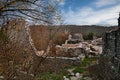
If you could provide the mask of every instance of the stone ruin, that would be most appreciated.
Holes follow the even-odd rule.
[[[34,71],[38,65],[39,64],[38,61],[39,60],[42,58],[39,54],[36,48],[35,47],[31,37],[29,26],[25,20],[25,19],[21,18],[13,20],[7,22],[2,29],[3,29],[3,30],[7,35],[9,40],[12,44],[13,47],[14,45],[17,51],[18,49],[17,54],[22,54],[18,56],[22,58],[21,64],[22,63],[23,66],[25,64],[24,68],[27,66],[27,67],[32,65],[32,67],[30,71],[29,72],[24,69],[21,69],[20,72],[21,72],[21,71],[25,73],[28,72],[30,74],[34,74]],[[25,76],[22,80],[26,80],[27,79],[23,79],[26,78]],[[29,80],[32,80],[32,78],[29,78]],[[18,74],[22,74],[22,73],[18,73]],[[30,75],[29,77],[31,77]]]
[[[20,69],[18,73],[16,74],[20,76],[18,78],[22,79],[21,78],[21,76],[23,77],[22,80],[32,80],[34,79],[30,77],[35,77],[32,75],[36,74],[36,69],[38,69],[40,62],[46,58],[46,55],[44,56],[45,51],[37,51],[37,49],[36,49],[32,40],[30,31],[29,26],[25,20],[26,19],[20,18],[18,19],[12,20],[7,22],[2,29],[4,30],[4,31],[7,35],[9,39],[9,40],[12,44],[12,45],[16,47],[16,49],[17,51],[18,49],[17,54],[20,54],[20,56],[22,59],[21,64],[25,64],[25,68],[24,66],[25,69],[21,69],[19,66]],[[76,60],[79,61],[79,60],[75,58],[67,58],[61,57],[63,58],[59,57],[61,58],[58,57],[58,59],[56,58],[54,58],[58,60],[58,63],[62,62],[60,63],[64,64],[62,63],[71,64],[72,64],[76,62]],[[84,50],[82,49],[77,48],[75,49],[69,50],[69,53],[71,53],[71,54],[72,57],[75,56],[75,57],[79,55],[80,54],[82,54],[79,52],[83,51],[81,52],[84,53]],[[26,65],[27,67],[31,66],[32,64],[32,67],[29,72],[26,69]],[[49,52],[49,45],[47,49],[46,48],[46,53]],[[50,61],[51,59],[51,57],[47,57],[47,60]],[[26,77],[27,76],[29,76],[29,79],[25,77],[26,71],[27,73]],[[75,52],[74,53],[73,55],[71,52]],[[53,57],[52,60],[54,59]]]
[[[103,38],[103,53],[100,58],[99,65],[100,70],[101,70],[100,74],[102,79],[107,80],[120,80],[120,27],[119,29],[120,25],[120,18],[119,16],[118,23],[118,29],[114,30],[104,33]]]
[[[106,79],[109,80],[113,79],[116,80],[120,80],[117,78],[120,78],[120,29],[117,30],[108,32],[107,32],[104,34],[103,39],[104,44],[103,45],[103,56],[108,58],[108,63],[107,61],[108,65],[107,66],[110,67],[108,72],[109,76],[108,74],[109,78],[110,79]],[[106,68],[108,67],[104,67]]]
[[[81,55],[85,56],[84,52],[85,54],[85,50],[82,48],[80,47],[83,46],[79,43],[83,41],[83,38],[81,33],[77,33],[77,34],[70,35],[69,33],[68,40],[66,40],[65,44],[62,44],[62,46],[58,45],[56,45],[56,55],[58,56],[71,57],[79,57],[77,56]]]
[[[59,56],[63,56],[74,57],[78,57],[79,55],[90,56],[94,56],[98,55],[102,53],[102,38],[94,39],[96,40],[91,41],[91,43],[89,43],[83,40],[82,34],[80,33],[76,33],[78,34],[69,35],[68,37],[68,41],[67,39],[64,45],[63,43],[60,47],[60,45],[56,45],[56,55]]]
[[[30,53],[34,53],[37,54],[37,51],[34,45],[31,37],[30,32],[29,26],[25,20],[25,19],[20,18],[18,19],[12,20],[7,22],[5,25],[5,27],[3,27],[4,31],[8,34],[7,35],[11,42],[12,42],[19,45],[20,46],[25,49],[24,51],[28,52],[30,55]]]
[[[84,41],[83,37],[81,33],[77,33],[72,35],[70,34],[68,37],[68,41],[67,39],[65,43],[68,44],[74,44],[79,43]]]
[[[40,54],[35,47],[31,38],[29,26],[24,19],[20,18],[21,19],[17,19],[10,21],[6,24],[5,23],[4,31],[8,34],[8,38],[9,37],[11,42],[14,42],[15,45],[19,45],[20,48],[18,48],[22,50],[20,51],[26,54],[25,55],[23,59],[25,59],[25,64],[27,65],[32,64],[30,65],[34,65],[34,67],[31,71],[30,73],[32,73],[35,68],[36,70],[37,65],[40,63],[37,61],[41,59]],[[78,56],[82,57],[80,56],[81,54],[83,58],[84,57],[87,50],[89,53],[92,47],[93,50],[97,49],[93,47],[95,47],[95,46],[100,45],[102,44],[101,39],[103,38],[96,40],[95,40],[90,44],[95,45],[93,46],[92,46],[89,44],[85,42],[83,42],[83,39],[81,34],[77,34],[74,36],[78,36],[79,37],[74,37],[73,39],[77,41],[78,39],[81,43],[78,42],[78,44],[69,44],[66,42],[68,44],[64,44],[61,46],[57,46],[56,48],[58,49],[56,53],[58,55],[60,54],[61,55],[61,53],[65,53],[65,55],[63,54],[62,56],[66,56],[66,54],[70,55],[72,57],[80,57]],[[105,55],[109,55],[111,60],[111,64],[118,70],[119,70],[120,58],[119,60],[120,56],[119,54],[120,50],[120,29],[116,31],[114,31],[107,33],[106,34],[103,39],[104,41],[104,48],[103,52]],[[68,40],[70,40],[73,38],[70,35]],[[101,44],[97,44],[98,41]],[[100,52],[101,54],[101,49]],[[92,51],[91,53],[93,53]]]
[[[32,40],[30,31],[29,26],[26,21],[22,18],[20,18],[18,19],[12,20],[7,22],[4,26],[3,29],[5,33],[6,33],[9,38],[9,41],[14,45],[12,46],[16,46],[17,49],[15,50],[20,50],[17,52],[21,54],[20,58],[21,56],[22,58],[22,59],[21,63],[26,65],[27,66],[32,65],[33,67],[30,71],[29,73],[31,74],[35,74],[34,73],[39,66],[38,66],[43,59],[44,61],[44,57],[43,57],[45,52],[43,51],[37,51],[37,49],[36,49]],[[84,51],[82,48],[78,48],[74,49],[70,49],[67,53],[71,54],[72,57],[76,57],[80,54],[85,52]],[[63,58],[65,57],[59,58],[59,57],[57,58],[59,59],[55,58],[60,61],[58,63],[62,60],[62,62],[67,63],[69,62],[69,64],[72,60],[72,62],[77,60],[78,62],[78,59],[74,58]],[[46,48],[46,53],[49,52],[49,45],[47,49]],[[27,72],[27,71],[22,69],[21,71],[23,72]],[[52,58],[51,57],[47,57],[48,60]],[[81,57],[80,55],[79,57]]]

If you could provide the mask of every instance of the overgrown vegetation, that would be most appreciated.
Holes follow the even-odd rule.
[[[18,73],[19,75],[21,70],[22,71],[26,71],[27,73],[28,74],[31,70],[31,63],[28,63],[28,62],[30,59],[30,57],[27,57],[30,55],[30,51],[29,54],[27,54],[28,50],[27,52],[27,47],[28,47],[30,46],[25,47],[27,46],[22,45],[22,41],[20,41],[18,37],[19,37],[20,34],[18,33],[15,32],[17,31],[13,31],[13,23],[14,25],[15,24],[15,20],[14,23],[12,21],[11,21],[10,25],[11,25],[11,27],[9,27],[9,30],[7,25],[5,25],[5,28],[4,26],[2,30],[1,28],[0,35],[0,70],[1,74],[0,76],[3,76],[5,80],[9,80],[13,79],[17,74],[17,79],[18,77]],[[17,22],[15,26],[18,28],[20,24],[18,25],[17,26]],[[20,75],[19,76],[19,79],[23,80],[20,77]],[[23,22],[25,21],[22,22],[21,20],[23,26],[24,24]],[[10,34],[14,34],[15,35],[10,35]],[[26,44],[28,44],[27,41]],[[27,75],[26,78],[28,78]],[[16,35],[18,36],[15,36]]]
[[[104,79],[109,80],[109,75],[107,74],[111,74],[111,69],[109,65],[109,61],[108,57],[104,56],[101,56],[98,62],[99,63],[91,66],[89,66],[88,70],[90,74],[93,78],[94,79],[98,79],[103,80]],[[111,77],[115,77],[114,73]],[[119,79],[114,79],[117,80]]]
[[[89,58],[85,58],[79,66],[76,66],[73,72],[76,73],[76,72],[83,73],[83,72],[87,71],[87,67],[91,64],[92,64],[92,62],[97,60],[97,58],[95,57],[91,57]]]
[[[14,54],[15,54],[13,50],[12,52],[13,48],[13,47],[10,46],[10,43],[8,38],[4,32],[2,31],[4,30],[0,30],[0,54],[1,52],[0,57],[0,66],[1,70],[0,68],[1,75],[5,75],[3,76],[7,78],[5,79],[10,78],[8,77],[12,74],[8,74],[11,68],[15,68],[15,66],[16,66],[14,62],[12,62]],[[14,66],[10,66],[13,65],[14,64]],[[14,59],[15,59],[15,58],[14,57]],[[12,64],[11,65],[11,63],[12,63]],[[13,70],[12,69],[12,71],[13,71]]]
[[[65,42],[68,38],[68,35],[70,34],[67,34],[61,31],[60,31],[58,32],[57,32],[54,38],[54,44],[59,45],[61,45],[65,43]]]
[[[83,35],[83,39],[86,40],[93,40],[94,34],[93,32],[89,32],[87,35]]]
[[[47,47],[50,40],[51,40],[53,45],[54,51],[55,49],[54,45],[60,45],[64,43],[65,43],[65,42],[68,38],[68,34],[67,34],[63,31],[59,30],[58,32],[57,29],[51,30],[53,29],[50,29],[46,26],[41,25],[37,26],[34,25],[30,27],[31,31],[31,35],[36,48],[39,50],[45,50]]]
[[[37,76],[37,80],[62,80],[63,79],[63,75],[52,73],[46,73],[42,75],[39,75]]]
[[[76,67],[74,71],[72,72],[76,73],[79,72],[77,73],[81,73],[85,72],[85,68],[81,67]]]
[[[89,58],[85,58],[81,64],[79,65],[71,65],[67,66],[63,64],[64,65],[58,64],[62,66],[63,67],[58,66],[60,67],[57,67],[57,71],[58,72],[54,71],[56,68],[55,69],[56,65],[52,66],[52,65],[57,63],[58,62],[54,63],[52,62],[56,62],[54,61],[52,61],[51,67],[47,67],[49,63],[45,63],[47,64],[45,68],[45,65],[44,68],[46,71],[47,72],[43,72],[37,75],[37,79],[40,80],[62,80],[63,78],[63,76],[65,76],[69,78],[71,75],[70,76],[67,70],[70,69],[74,69],[73,72],[76,73],[78,72],[85,75],[82,76],[89,76],[88,71],[88,69],[87,69],[90,64],[93,64],[91,63],[95,61],[99,59],[96,57],[91,57]],[[53,69],[52,71],[51,73],[51,69]]]
[[[61,61],[61,58],[60,60],[56,59],[49,59],[51,60],[47,59],[41,64],[42,65],[38,68],[40,69],[38,74],[37,75],[37,79],[40,80],[63,80],[63,76],[67,75],[67,78],[69,76],[68,73],[67,69],[70,68],[71,65],[69,64],[71,63],[63,62],[64,60]]]

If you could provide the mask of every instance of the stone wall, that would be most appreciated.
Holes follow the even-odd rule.
[[[16,53],[20,59],[17,61],[21,63],[17,65],[19,66],[18,67],[20,68],[22,64],[24,66],[21,68],[25,68],[20,70],[19,69],[18,75],[20,74],[20,76],[24,75],[26,76],[26,75],[22,73],[19,73],[19,72],[23,72],[28,74],[32,74],[36,75],[39,71],[40,66],[43,61],[45,61],[46,57],[45,55],[43,58],[43,54],[41,57],[41,52],[46,53],[43,51],[37,51],[37,49],[36,49],[32,40],[30,31],[29,26],[25,20],[21,18],[13,20],[7,22],[3,28],[5,33],[6,33],[9,39],[9,40],[12,44],[12,46],[15,46],[15,49],[12,50],[17,50]],[[85,53],[83,52],[84,50],[80,48],[75,48],[77,49],[68,49],[68,51],[67,53],[71,56],[76,58],[71,59],[73,58],[68,59],[70,58],[65,59],[67,58],[59,58],[55,57],[55,60],[53,57],[52,59],[48,57],[47,60],[50,64],[49,64],[50,66],[52,61],[56,61],[56,66],[58,63],[62,63],[58,65],[65,64],[80,64],[81,60],[81,56],[77,57],[82,53]],[[46,51],[47,54],[49,50],[49,49],[49,45]],[[30,69],[31,69],[29,72],[28,68],[31,67]],[[24,80],[28,80],[27,77],[24,77],[27,79]],[[18,78],[20,78],[19,76]],[[64,49],[63,50],[64,52]]]
[[[12,20],[7,22],[4,26],[3,29],[6,34],[7,34],[9,41],[10,42],[12,47],[14,48],[13,51],[15,51],[16,54],[14,54],[18,56],[17,57],[21,59],[18,59],[18,65],[19,69],[20,69],[19,71],[27,72],[28,74],[32,74],[34,70],[34,67],[36,67],[37,63],[34,63],[38,60],[36,60],[38,56],[38,52],[34,45],[34,44],[31,37],[29,26],[25,20],[25,19],[20,18],[18,19]],[[19,75],[19,72],[18,73]]]
[[[104,55],[108,56],[111,60],[111,62],[117,70],[118,68],[119,70],[120,62],[120,29],[113,31],[105,33],[105,34],[103,38],[103,43],[104,41],[103,47],[103,51]]]
[[[105,33],[103,37],[103,43],[104,41],[103,46],[103,53],[102,58],[103,56],[108,59],[107,61],[107,65],[106,63],[103,65],[101,66],[106,66],[103,68],[107,70],[106,71],[102,71],[105,73],[106,73],[104,77],[105,78],[107,79],[105,80],[119,80],[120,76],[120,29],[116,29],[118,30],[107,32]],[[100,73],[102,74],[104,73]]]

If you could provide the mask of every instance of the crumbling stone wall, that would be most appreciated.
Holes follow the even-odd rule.
[[[7,34],[11,42],[19,44],[21,46],[23,47],[21,48],[25,48],[25,50],[29,53],[34,52],[36,55],[37,53],[36,47],[35,49],[30,33],[30,31],[29,26],[25,20],[26,19],[20,18],[18,19],[12,20],[7,22],[7,23],[4,28],[4,30]]]
[[[29,26],[25,20],[25,19],[20,18],[18,19],[12,20],[7,22],[2,29],[3,29],[3,30],[7,35],[10,42],[11,43],[13,44],[10,46],[14,46],[16,48],[13,50],[16,50],[16,54],[18,54],[17,58],[18,57],[22,58],[20,60],[22,61],[19,61],[20,65],[19,66],[20,69],[20,66],[23,66],[21,70],[19,71],[27,72],[27,74],[33,74],[34,68],[34,67],[38,64],[34,62],[38,61],[36,59],[38,56],[38,52],[34,45],[31,37],[30,32]]]
[[[109,77],[105,80],[119,80],[120,78],[120,72],[119,74],[120,70],[120,29],[116,29],[118,30],[107,32],[105,33],[103,37],[103,53],[102,57],[106,57],[108,60],[107,59],[107,64],[104,64],[107,66],[103,67],[106,69],[106,73],[104,70],[103,72],[107,74],[106,75],[104,78],[106,78],[106,76]],[[100,73],[102,74],[104,73]]]

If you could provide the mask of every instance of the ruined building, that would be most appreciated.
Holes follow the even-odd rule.
[[[12,48],[14,48],[13,51],[17,53],[14,56],[20,59],[16,59],[19,60],[16,62],[20,64],[17,64],[18,68],[13,70],[17,70],[16,75],[15,75],[17,79],[18,80],[33,80],[33,78],[39,63],[38,58],[40,61],[41,57],[42,56],[39,56],[36,48],[35,47],[30,34],[30,31],[28,23],[24,20],[26,19],[21,18],[13,20],[7,22],[3,28],[4,32],[7,33],[8,38],[10,43],[11,43]]]
[[[106,32],[103,37],[103,43],[104,41],[103,48],[103,56],[107,57],[108,59],[108,60],[107,64],[104,65],[107,65],[109,67],[103,67],[106,68],[106,72],[104,71],[102,72],[106,73],[106,77],[105,75],[104,78],[106,80],[120,80],[120,28],[118,28],[118,29],[114,31]],[[119,13],[118,23],[118,27],[120,27],[120,15]]]

